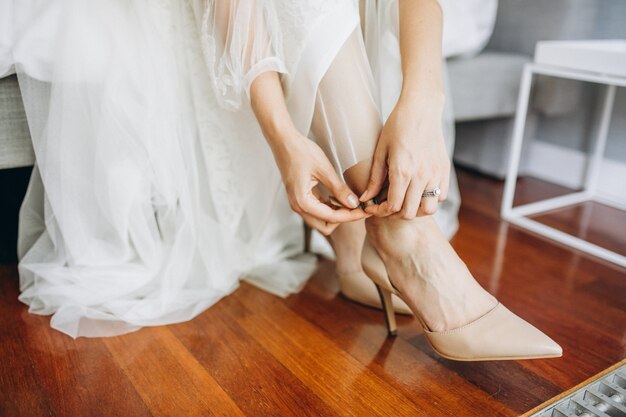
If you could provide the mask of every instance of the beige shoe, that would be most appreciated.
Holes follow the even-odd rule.
[[[368,276],[363,271],[344,274],[336,273],[339,282],[341,293],[348,299],[357,303],[382,310],[383,308],[376,286]],[[406,315],[413,315],[413,313],[403,300],[395,295],[391,295],[393,308],[396,313]]]
[[[479,318],[461,327],[446,331],[436,332],[430,331],[420,316],[414,311],[414,315],[420,320],[427,340],[437,354],[448,359],[460,361],[511,360],[561,357],[562,353],[562,348],[550,338],[539,330],[507,309],[504,305],[498,303],[494,308]],[[392,294],[401,297],[396,289],[389,280],[385,266],[376,249],[366,240],[364,246],[362,257],[363,268],[376,285],[383,305],[389,335],[393,336],[397,334],[397,329],[392,304]]]
[[[336,274],[340,287],[341,293],[348,299],[354,302],[378,309],[383,310],[380,297],[379,297],[376,286],[368,276],[363,271],[343,274],[338,273]],[[413,313],[403,300],[392,294],[393,305],[393,309],[396,313],[406,315],[413,315]],[[304,227],[304,251],[310,254],[311,250],[312,230],[305,222]]]

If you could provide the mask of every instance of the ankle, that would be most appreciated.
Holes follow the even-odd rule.
[[[336,260],[336,269],[339,274],[347,274],[362,271],[361,262],[361,254],[363,243],[365,236],[365,229],[363,224],[358,222],[341,224],[327,239],[331,245],[335,254]]]
[[[390,256],[396,253],[404,247],[432,243],[433,239],[437,239],[443,236],[432,216],[425,216],[416,218],[412,220],[406,220],[398,218],[385,217],[381,218],[377,217],[370,217],[365,221],[368,238],[376,248],[382,255],[387,254]]]

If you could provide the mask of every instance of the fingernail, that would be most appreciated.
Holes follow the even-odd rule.
[[[356,196],[352,194],[348,196],[348,201],[352,208],[356,208],[359,204],[359,200]]]
[[[359,199],[360,200],[362,201],[365,196],[367,195],[369,190],[366,189],[361,195]]]

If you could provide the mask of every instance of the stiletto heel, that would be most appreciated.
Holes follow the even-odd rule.
[[[392,294],[391,292],[382,288],[376,283],[376,288],[380,297],[381,302],[383,309],[386,324],[389,336],[393,337],[397,336],[397,328],[394,311],[393,309]]]

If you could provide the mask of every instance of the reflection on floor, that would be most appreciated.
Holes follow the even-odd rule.
[[[626,354],[626,271],[500,222],[498,212],[502,183],[461,170],[459,177],[464,204],[460,216],[461,228],[452,242],[482,285],[522,317],[538,326],[564,347],[564,356],[558,359],[511,362],[457,363],[437,357],[427,345],[417,321],[399,316],[399,337],[387,340],[383,318],[380,312],[350,303],[338,294],[331,261],[322,261],[318,271],[301,293],[281,300],[246,284],[191,322],[166,327],[149,328],[118,338],[73,340],[48,328],[48,318],[30,315],[16,299],[19,290],[15,264],[0,266],[0,358],[0,415],[115,416],[267,415],[452,416],[514,416],[526,411],[621,360]],[[624,224],[620,213],[601,212],[597,219],[593,214],[585,233],[601,244],[624,248],[626,237],[610,225]],[[535,198],[558,188],[530,180],[521,180],[521,198]],[[546,219],[575,230],[584,209]]]

